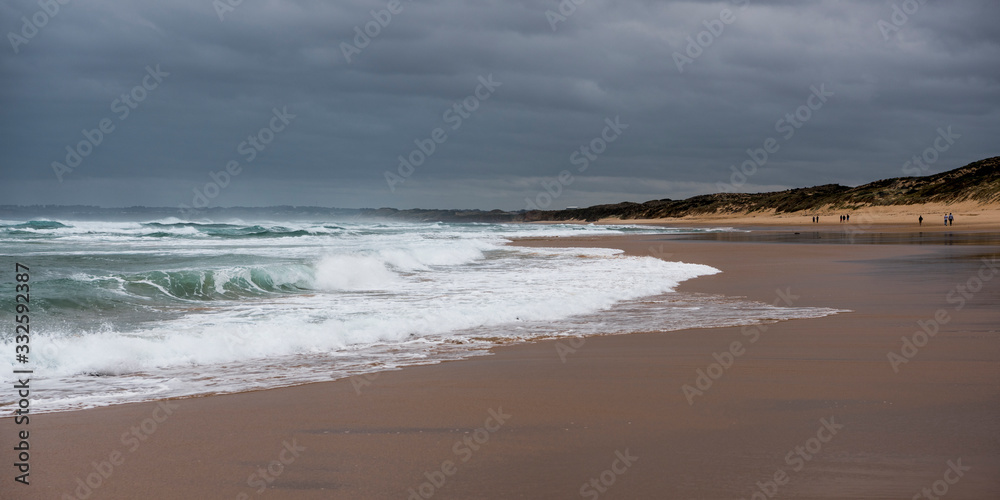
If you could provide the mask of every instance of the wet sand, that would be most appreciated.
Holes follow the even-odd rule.
[[[996,245],[896,242],[884,245],[793,240],[794,231],[777,232],[771,238],[725,241],[656,236],[521,241],[522,245],[605,246],[660,258],[713,265],[724,273],[683,282],[679,291],[739,296],[780,305],[832,307],[854,311],[823,318],[786,321],[761,328],[722,328],[542,341],[496,348],[494,355],[325,383],[248,393],[33,416],[31,422],[32,486],[16,485],[10,466],[3,480],[3,498],[71,498],[95,467],[107,473],[87,498],[268,498],[275,499],[390,498],[501,498],[764,498],[769,493],[779,498],[909,498],[947,488],[946,499],[1000,498],[1000,275],[981,259],[1000,267],[1000,251]],[[904,335],[923,345],[893,369],[887,353],[902,353]],[[936,316],[949,318],[932,338],[913,334]],[[12,419],[2,419],[0,429],[5,448],[12,441]],[[684,385],[703,389],[685,396]],[[959,311],[955,293],[965,301]]]

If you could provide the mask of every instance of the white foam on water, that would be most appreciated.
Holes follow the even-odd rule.
[[[316,266],[316,271],[314,281],[315,287],[321,290],[387,290],[393,288],[398,282],[398,276],[391,271],[383,260],[373,256],[363,255],[335,255],[324,257]]]

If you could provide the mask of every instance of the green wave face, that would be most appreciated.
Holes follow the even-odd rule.
[[[55,221],[41,220],[35,220],[33,221],[29,221],[24,223],[11,226],[10,227],[22,229],[55,229],[69,227],[61,223]]]

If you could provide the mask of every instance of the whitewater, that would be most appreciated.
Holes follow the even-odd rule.
[[[630,226],[411,223],[375,221],[253,221],[235,220],[188,222],[172,218],[152,221],[0,220],[0,322],[14,325],[14,262],[31,267],[31,320],[30,363],[0,370],[0,384],[14,383],[13,369],[32,368],[32,412],[62,411],[165,398],[239,392],[331,380],[408,366],[487,354],[492,346],[557,337],[743,325],[834,314],[832,309],[779,307],[737,298],[675,292],[679,282],[720,272],[710,266],[623,255],[620,250],[587,248],[525,248],[509,244],[516,238],[626,234],[670,234],[692,230]],[[0,396],[0,416],[11,416],[15,403],[7,392]],[[2,352],[13,353],[14,331],[4,329]]]

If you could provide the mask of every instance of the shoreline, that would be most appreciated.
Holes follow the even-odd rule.
[[[32,421],[32,446],[38,453],[26,498],[59,497],[118,450],[122,462],[97,490],[96,498],[258,497],[252,476],[277,460],[282,473],[262,482],[271,498],[403,498],[439,473],[445,479],[432,498],[576,497],[589,478],[598,477],[623,455],[639,457],[609,487],[609,497],[750,498],[756,481],[768,482],[781,469],[789,478],[777,494],[799,498],[911,497],[940,478],[948,460],[962,458],[974,468],[954,486],[948,498],[983,498],[1000,493],[1000,392],[994,382],[1000,378],[996,304],[1000,280],[990,281],[957,312],[944,298],[962,278],[976,274],[980,255],[997,256],[996,248],[983,245],[878,245],[743,241],[711,241],[660,235],[517,241],[520,246],[605,246],[626,252],[710,265],[724,272],[682,282],[678,291],[742,296],[768,303],[787,299],[799,305],[853,310],[825,318],[790,320],[769,325],[753,344],[739,327],[547,340],[495,347],[491,355],[300,386],[176,400],[169,403],[142,403],[39,415]],[[940,333],[894,373],[886,356],[922,320],[933,319],[938,309],[950,310],[956,319],[940,326]],[[690,404],[681,386],[696,384],[697,372],[740,339],[747,343],[729,368]],[[815,437],[824,418],[846,426],[795,472],[785,453]],[[1,419],[2,433],[10,435],[10,419]]]

